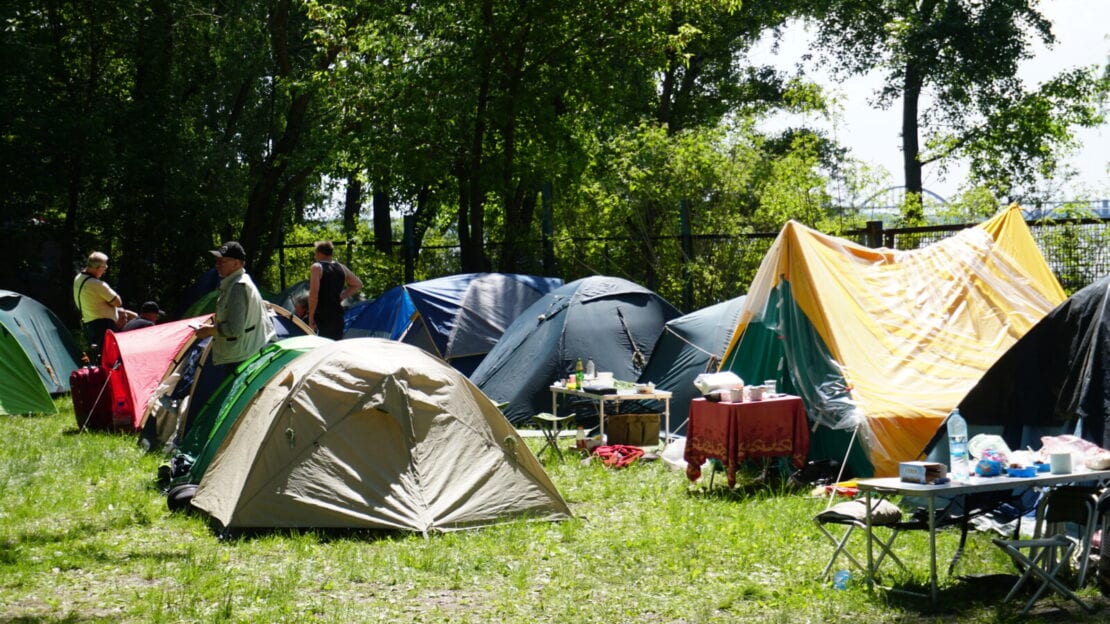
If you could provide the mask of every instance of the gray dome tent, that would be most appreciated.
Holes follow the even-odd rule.
[[[666,322],[680,315],[677,309],[657,294],[648,289],[623,279],[604,276],[592,276],[572,282],[550,292],[527,309],[512,323],[470,378],[488,396],[496,402],[504,403],[503,412],[513,424],[526,423],[534,414],[551,410],[551,397],[548,388],[554,381],[572,372],[576,359],[593,359],[599,371],[612,371],[617,380],[636,381],[650,358],[655,344]]]
[[[670,419],[674,433],[684,434],[689,412],[690,401],[701,395],[692,383],[699,374],[716,372],[730,339],[738,324],[745,297],[741,296],[690,313],[667,322],[654,348],[650,362],[641,375],[639,382],[653,382],[657,389],[672,392]],[[760,380],[749,380],[754,384],[759,384]]]
[[[570,510],[538,461],[494,405],[455,369],[415,346],[375,338],[356,338],[321,345],[290,360],[254,394],[228,432],[198,486],[192,504],[228,528],[360,528],[410,530],[424,533],[481,527],[515,519],[550,521],[571,518]]]

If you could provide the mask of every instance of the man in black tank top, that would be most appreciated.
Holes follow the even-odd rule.
[[[308,323],[320,336],[338,340],[343,336],[343,312],[342,301],[362,289],[363,283],[349,268],[332,259],[334,249],[331,241],[317,241],[314,247],[315,260],[310,269],[310,284],[308,304]]]

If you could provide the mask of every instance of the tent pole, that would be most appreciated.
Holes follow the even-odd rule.
[[[840,466],[833,488],[830,490],[827,502],[826,509],[831,508],[836,492],[835,484],[840,482],[847,463],[849,453],[858,433],[859,423],[853,428],[853,432],[846,449],[845,454]]]
[[[119,368],[122,363],[122,359],[117,359],[116,363],[107,370],[104,383],[90,409],[90,410],[79,429],[79,433],[85,431],[88,423],[96,409],[110,381],[113,372]]]

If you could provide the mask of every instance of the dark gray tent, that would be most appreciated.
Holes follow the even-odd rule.
[[[641,375],[639,382],[653,382],[657,389],[672,391],[670,420],[674,433],[684,434],[691,399],[700,395],[692,381],[701,373],[715,372],[737,326],[745,297],[738,297],[693,312],[667,322],[655,346],[649,363]],[[750,383],[760,383],[754,379]]]
[[[1020,438],[1023,427],[1059,427],[1068,431],[1078,420],[1084,438],[1105,448],[1110,448],[1110,429],[1105,424],[1110,415],[1110,276],[1106,276],[1076,293],[1047,315],[998,359],[960,403],[959,408],[970,425],[994,425],[1003,427],[1003,436],[1012,449],[1025,446]]]
[[[496,402],[508,404],[502,410],[513,424],[526,423],[532,415],[551,410],[551,397],[548,388],[554,381],[571,373],[577,359],[594,359],[598,371],[612,371],[617,380],[636,381],[650,358],[655,344],[666,322],[679,316],[679,312],[659,295],[637,284],[616,277],[594,276],[578,280],[551,291],[520,314],[470,377],[471,381]]]

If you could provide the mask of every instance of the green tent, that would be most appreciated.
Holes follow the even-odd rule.
[[[71,335],[58,318],[47,308],[33,299],[12,291],[0,290],[0,414],[30,414],[39,413],[52,414],[58,412],[50,395],[69,392],[69,375],[76,369],[79,356],[77,347]]]
[[[188,471],[175,477],[173,484],[199,483],[213,456],[242,409],[255,393],[287,363],[301,354],[333,341],[313,335],[305,335],[289,338],[267,346],[255,356],[240,366],[236,374],[228,377],[216,390],[191,421],[177,453],[183,466],[188,466]]]
[[[213,289],[202,295],[187,308],[182,318],[190,318],[216,312],[215,308],[218,297],[218,289]],[[279,301],[278,296],[260,287],[259,291],[263,299],[270,302],[274,302]]]

